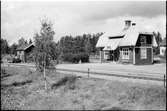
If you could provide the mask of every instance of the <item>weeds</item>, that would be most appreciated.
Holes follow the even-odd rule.
[[[4,79],[2,78],[7,77],[11,75],[10,73],[9,75],[3,67],[1,70],[1,79]]]
[[[16,86],[20,86],[24,85],[28,83],[32,83],[32,80],[28,80],[20,82],[15,82],[11,85]]]
[[[76,76],[66,76],[61,79],[56,83],[52,84],[51,89],[56,89],[61,86],[66,85],[68,89],[75,89],[75,83],[78,77]]]
[[[1,109],[52,109],[50,110],[59,109],[65,109],[67,108],[72,110],[75,109],[89,109],[112,110],[120,110],[131,109],[129,110],[138,109],[165,109],[166,105],[166,91],[163,87],[154,85],[154,86],[151,85],[145,86],[137,84],[132,84],[128,82],[108,81],[106,80],[81,78],[80,81],[77,76],[69,76],[57,73],[51,72],[47,72],[47,76],[50,83],[52,80],[51,89],[58,89],[55,91],[50,89],[48,93],[44,93],[43,88],[43,82],[42,78],[43,78],[42,74],[38,72],[33,72],[29,70],[25,69],[12,68],[6,69],[5,72],[13,75],[4,79],[1,85]]]

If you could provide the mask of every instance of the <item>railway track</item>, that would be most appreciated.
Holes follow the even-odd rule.
[[[66,68],[68,69],[62,68],[53,68],[55,69],[51,69],[59,72],[61,72],[68,73],[66,72],[73,73],[80,73],[81,76],[83,73],[84,77],[85,75],[89,76],[92,75],[105,76],[112,77],[110,76],[117,77],[121,77],[125,78],[138,79],[147,80],[158,81],[162,81],[162,82],[166,81],[166,74],[161,74],[157,73],[159,74],[155,73],[155,74],[153,73],[143,72],[135,74],[134,73],[129,71],[130,72],[126,71],[114,71],[102,72],[102,70],[100,71],[90,71],[92,70],[88,68],[88,70],[82,70],[70,69]],[[33,65],[16,64],[10,64],[12,63],[8,64],[10,63],[4,65],[12,65],[21,67],[23,66],[30,67],[34,69],[35,69],[35,66]]]

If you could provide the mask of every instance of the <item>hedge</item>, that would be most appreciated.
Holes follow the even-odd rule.
[[[65,53],[65,55],[64,53],[62,57],[63,61],[65,61],[74,63],[78,63],[81,59],[81,62],[89,62],[89,55],[85,53],[80,53],[76,54],[70,53]]]

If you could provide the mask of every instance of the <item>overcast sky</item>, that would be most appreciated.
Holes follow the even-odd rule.
[[[40,27],[40,19],[45,18],[50,19],[53,23],[56,34],[54,38],[55,41],[59,40],[61,36],[70,35],[79,35],[85,33],[109,32],[113,32],[122,29],[124,25],[124,20],[130,19],[138,25],[139,24],[147,27],[151,30],[159,31],[164,38],[166,34],[166,5],[165,1],[152,1],[147,2],[143,1],[134,1],[136,2],[130,1],[120,1],[116,2],[112,1],[82,1],[78,2],[74,1],[64,1],[60,2],[60,1],[55,2],[51,1],[50,2],[38,1],[33,2],[33,1],[7,2],[2,1],[1,6],[1,37],[7,39],[10,44],[17,41],[20,37],[24,37],[26,39],[33,38],[34,33],[39,31]]]

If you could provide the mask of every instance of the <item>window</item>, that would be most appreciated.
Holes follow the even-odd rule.
[[[140,39],[140,43],[142,44],[146,44],[146,36],[141,36]]]
[[[109,59],[109,53],[110,52],[106,51],[104,53],[104,59]]]
[[[107,46],[107,49],[110,49],[111,47],[112,46]]]
[[[141,59],[147,59],[147,49],[145,48],[141,48],[140,55],[141,55]]]
[[[129,54],[130,52],[128,48],[123,48],[122,51],[122,59],[129,59]]]

